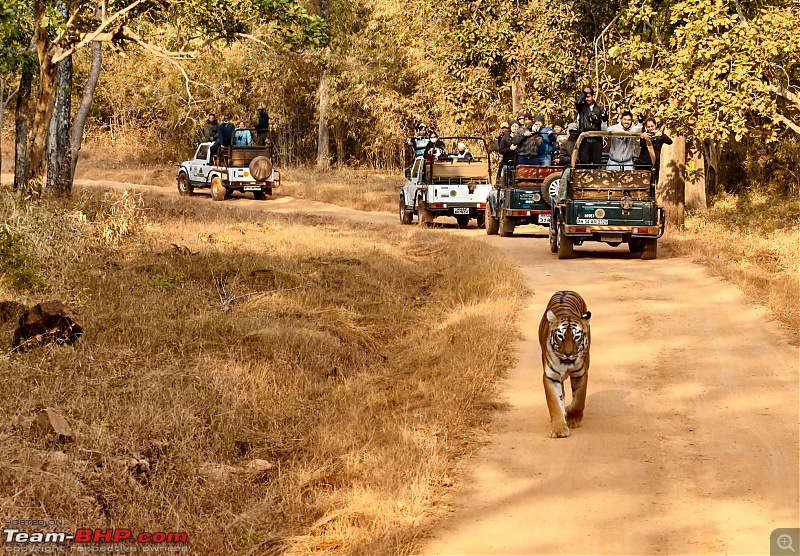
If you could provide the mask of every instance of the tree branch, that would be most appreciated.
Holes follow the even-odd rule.
[[[800,110],[800,97],[782,85],[770,84],[766,88],[770,91],[794,104],[795,107]]]
[[[178,69],[183,76],[185,81],[186,90],[188,97],[190,103],[193,99],[190,89],[190,85],[191,81],[186,71],[178,62],[176,58],[183,56],[189,58],[193,57],[188,53],[178,53],[170,52],[161,47],[147,43],[141,37],[128,27],[122,27],[122,37],[138,44],[148,52],[155,56],[166,60]]]
[[[800,135],[800,125],[798,125],[791,120],[781,115],[776,114],[771,118],[777,123],[782,123],[799,135]]]
[[[136,7],[147,0],[136,0],[125,8],[114,14],[107,20],[103,20],[94,32],[84,34],[82,40],[65,51],[53,56],[52,62],[56,63],[70,56],[77,51],[98,39],[98,37],[106,31],[110,24],[124,16]],[[53,43],[53,46],[57,46],[59,42],[63,40],[64,35],[69,32],[69,28],[65,28],[59,36]]]

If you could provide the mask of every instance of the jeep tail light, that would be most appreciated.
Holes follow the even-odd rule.
[[[584,227],[583,227],[571,226],[569,230],[573,233],[586,233],[588,228]]]
[[[647,227],[634,227],[632,231],[635,234],[643,234],[647,235],[656,234],[657,230],[655,228]]]

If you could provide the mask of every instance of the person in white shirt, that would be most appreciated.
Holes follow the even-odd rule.
[[[606,168],[609,170],[634,170],[634,153],[638,137],[612,137],[610,142],[609,157]],[[633,132],[640,133],[643,129],[641,121],[633,124],[633,113],[627,110],[622,113],[619,123],[607,128],[608,132]],[[638,119],[642,120],[641,115]]]

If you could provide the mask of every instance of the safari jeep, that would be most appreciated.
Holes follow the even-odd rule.
[[[192,195],[195,189],[210,188],[212,199],[218,201],[230,198],[234,191],[251,192],[256,200],[262,200],[272,193],[274,187],[280,187],[280,172],[274,169],[266,146],[242,146],[220,147],[216,156],[211,155],[211,142],[205,142],[198,146],[193,159],[180,163],[176,179],[179,193],[183,196]]]
[[[549,189],[565,167],[559,166],[518,165],[506,173],[505,169],[500,181],[490,193],[487,199],[486,233],[490,235],[498,234],[502,237],[511,236],[518,225],[535,224],[549,227],[551,208]]]
[[[604,242],[614,247],[626,242],[631,253],[640,254],[642,259],[655,259],[657,255],[657,241],[664,233],[664,209],[657,206],[653,167],[636,167],[630,170],[608,170],[603,166],[580,165],[577,160],[580,144],[587,137],[635,137],[638,142],[640,134],[628,132],[586,132],[580,135],[573,153],[570,166],[564,170],[557,184],[549,233],[551,251],[558,254],[559,259],[568,259],[574,256],[573,247],[589,241]],[[647,147],[650,151],[650,159],[655,160],[652,144],[647,138]]]
[[[411,168],[405,172],[407,180],[399,194],[399,214],[402,224],[411,224],[415,213],[419,224],[423,226],[430,225],[437,216],[454,216],[460,227],[465,227],[473,217],[481,229],[485,224],[486,198],[491,188],[490,177],[490,164],[486,142],[483,138],[471,136],[440,137],[446,147],[444,151],[437,149],[429,149],[424,155],[416,157]],[[458,159],[456,145],[463,141],[474,158],[468,161]]]

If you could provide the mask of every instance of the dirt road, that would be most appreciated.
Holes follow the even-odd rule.
[[[658,261],[634,260],[626,250],[593,243],[576,249],[577,259],[562,262],[549,252],[545,237],[492,238],[475,229],[463,231],[436,230],[430,233],[457,233],[483,239],[513,258],[525,274],[534,293],[519,322],[525,336],[517,345],[519,361],[502,388],[511,409],[497,416],[492,437],[473,460],[467,461],[451,515],[437,525],[424,554],[768,554],[770,532],[777,527],[800,527],[799,444],[800,401],[798,395],[800,357],[783,330],[760,308],[750,304],[736,288],[710,276],[704,269],[661,250]],[[550,440],[537,334],[539,320],[551,293],[570,288],[583,295],[592,313],[592,360],[584,425],[566,439]],[[253,206],[263,210],[317,212],[400,226],[396,215],[365,213],[293,199],[263,202],[240,199],[220,206]],[[158,191],[175,195],[174,189]]]

